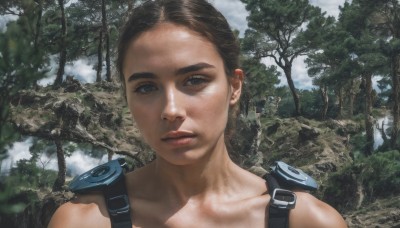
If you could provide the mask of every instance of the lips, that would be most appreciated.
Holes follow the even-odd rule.
[[[181,131],[171,131],[161,137],[161,139],[162,141],[174,146],[181,146],[190,144],[196,136],[195,134],[191,132]]]

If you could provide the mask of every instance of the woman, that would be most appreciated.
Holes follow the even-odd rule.
[[[204,0],[157,0],[147,2],[134,10],[121,36],[117,63],[130,111],[144,139],[154,150],[157,156],[156,160],[142,168],[127,174],[125,178],[131,209],[131,217],[134,227],[266,227],[268,220],[268,207],[270,196],[265,180],[235,165],[229,157],[224,138],[229,114],[239,100],[243,81],[243,74],[238,65],[239,48],[237,42],[224,17]],[[76,199],[61,206],[54,215],[48,227],[111,227],[110,220],[102,195],[77,196]],[[290,212],[289,221],[290,227],[347,227],[341,216],[334,209],[306,193],[297,192],[297,206]]]

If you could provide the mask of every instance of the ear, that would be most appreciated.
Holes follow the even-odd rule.
[[[242,70],[240,69],[235,69],[233,77],[230,78],[231,90],[230,106],[231,105],[233,105],[237,103],[239,99],[241,94],[242,86],[244,78],[244,74]]]

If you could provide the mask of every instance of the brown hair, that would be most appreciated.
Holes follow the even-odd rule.
[[[205,0],[150,0],[133,9],[130,17],[122,31],[119,42],[118,48],[117,67],[123,88],[125,94],[125,83],[123,73],[123,68],[124,60],[129,44],[142,33],[150,29],[161,22],[168,22],[184,26],[200,34],[213,43],[223,60],[226,73],[228,76],[232,76],[235,69],[239,67],[239,46],[236,37],[232,31],[224,16]]]

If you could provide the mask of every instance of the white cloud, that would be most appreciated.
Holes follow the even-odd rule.
[[[93,83],[96,78],[96,72],[93,68],[93,65],[89,59],[85,58],[81,58],[76,60],[71,63],[69,63],[65,66],[65,70],[64,75],[71,75],[75,77],[75,78],[83,83]],[[42,79],[38,82],[39,85],[44,86],[48,85],[53,84],[55,79],[58,68],[58,61],[59,55],[55,54],[57,55],[50,56],[50,62],[48,68],[49,71],[46,78]],[[104,73],[104,68],[103,71]]]
[[[1,167],[0,171],[0,175],[7,175],[10,169],[16,165],[16,162],[22,159],[29,159],[31,156],[29,149],[32,145],[33,144],[31,136],[25,140],[21,142],[16,142],[11,146],[8,149],[8,157],[0,161],[0,167]]]
[[[296,88],[303,89],[310,89],[314,87],[312,83],[312,77],[311,79],[308,75],[307,69],[308,70],[305,66],[304,60],[306,59],[306,56],[301,56],[294,60],[292,70],[292,77],[294,81]]]
[[[312,83],[312,78],[309,77],[307,72],[307,68],[305,66],[304,61],[306,58],[305,56],[301,56],[299,57],[293,61],[292,70],[292,78],[297,89],[310,89],[314,87]],[[285,75],[283,71],[280,67],[277,68],[281,75],[279,79],[280,79],[280,84],[277,86],[287,86],[287,80]],[[262,61],[266,66],[275,65],[277,64],[271,59],[273,58],[264,58]]]
[[[80,150],[76,150],[71,156],[66,158],[66,160],[67,166],[69,171],[68,172],[70,176],[75,176],[83,173],[84,172],[89,170],[101,164],[106,162],[107,158],[107,154],[103,154],[105,155],[100,159],[92,157],[89,155]]]
[[[18,19],[18,16],[14,15],[0,15],[0,32],[5,32],[7,27],[6,26],[8,22],[13,21]]]
[[[324,13],[324,10],[327,14],[328,15],[333,16],[337,18],[339,14],[339,6],[342,6],[345,2],[347,0],[328,0],[330,1],[324,0],[310,0],[310,3],[321,8]]]
[[[231,1],[223,0],[209,0],[227,19],[229,23],[233,29],[238,29],[241,33],[242,36],[247,28],[247,24],[246,17],[249,15],[245,8],[245,4],[238,0],[229,0]],[[339,6],[344,4],[344,2],[350,0],[310,0],[310,3],[321,8],[323,12],[327,12],[327,15],[333,16],[337,17],[339,13]]]
[[[96,72],[93,68],[93,66],[88,59],[82,58],[71,63],[66,65],[65,70],[65,75],[71,75],[75,76],[78,80],[84,83],[91,83],[95,81],[96,77]]]
[[[67,172],[71,177],[78,175],[95,167],[108,161],[108,155],[104,154],[101,158],[95,158],[89,155],[83,151],[79,149],[73,152],[71,156],[66,157]],[[28,136],[24,141],[20,142],[15,142],[8,150],[8,157],[0,162],[0,175],[8,175],[11,168],[16,166],[16,162],[22,159],[30,159],[31,157],[29,150],[33,143],[33,138]],[[51,170],[58,171],[57,159],[55,154],[49,155],[43,152],[39,157],[37,164],[39,167]],[[118,155],[114,155],[113,159],[123,156]]]
[[[240,31],[240,35],[243,36],[244,32],[247,28],[247,24],[246,17],[248,16],[248,12],[246,11],[245,6],[241,1],[237,0],[228,1],[226,0],[213,0],[211,1],[210,1],[214,6],[216,8],[226,17],[228,22],[233,29],[236,29]]]

